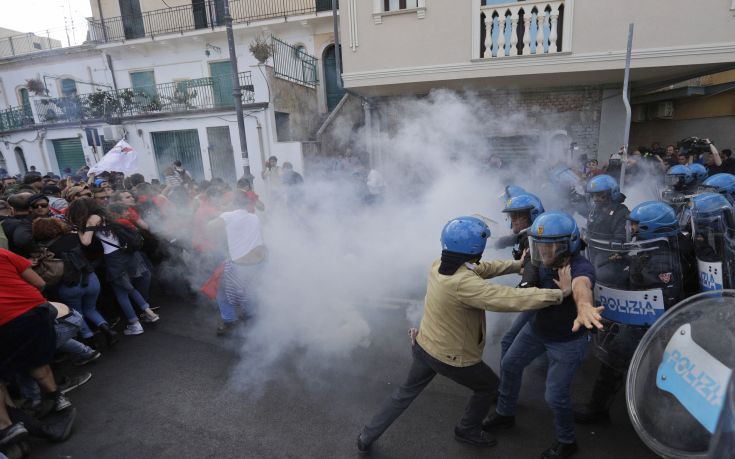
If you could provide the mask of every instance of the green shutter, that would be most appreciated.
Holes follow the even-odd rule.
[[[60,139],[52,140],[52,142],[58,165],[60,171],[67,167],[71,169],[73,173],[86,164],[81,142],[79,138],[71,138],[67,139]]]
[[[61,79],[61,91],[63,96],[71,96],[76,95],[77,89],[75,80],[71,79]]]
[[[188,130],[151,132],[152,141],[160,178],[164,179],[163,171],[168,167],[176,160],[180,160],[183,166],[197,182],[204,179],[203,167],[198,132],[198,130]]]
[[[237,172],[235,168],[233,145],[230,136],[229,127],[225,126],[220,127],[207,127],[207,134],[209,147],[208,150],[212,175],[212,178],[219,177],[229,183],[235,184]]]
[[[146,94],[151,98],[155,97],[156,93],[154,71],[143,71],[139,72],[130,72],[131,85],[134,90],[140,91]]]
[[[217,107],[230,107],[234,106],[232,79],[232,70],[230,61],[210,63],[210,72],[212,79],[212,86],[215,105]]]

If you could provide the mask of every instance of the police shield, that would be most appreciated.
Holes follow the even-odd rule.
[[[588,255],[596,270],[596,281],[594,289],[594,298],[597,305],[604,306],[603,317],[604,329],[594,335],[594,351],[597,358],[611,367],[625,371],[636,347],[648,328],[664,314],[665,310],[683,298],[681,262],[678,251],[678,240],[676,236],[633,242],[618,242],[595,239],[588,239]]]
[[[689,298],[673,307],[650,328],[641,341],[632,358],[626,384],[626,400],[630,417],[636,431],[647,446],[662,457],[677,458],[706,457],[725,402],[727,385],[735,365],[735,297],[735,291],[725,290],[721,294],[703,293]]]
[[[728,221],[726,214],[710,215],[705,216],[699,215],[695,212],[692,220],[693,238],[699,274],[700,291],[708,291],[735,288],[735,240],[733,240],[733,231],[735,227]]]

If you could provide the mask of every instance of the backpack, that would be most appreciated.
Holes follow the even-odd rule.
[[[103,226],[86,227],[85,230],[90,230],[104,232],[111,232],[118,240],[120,244],[119,245],[100,239],[102,243],[125,251],[131,253],[138,251],[142,249],[144,240],[141,234],[137,229],[118,223],[108,223],[107,225]]]
[[[31,254],[30,259],[33,271],[41,277],[45,282],[47,286],[54,286],[60,282],[64,275],[64,263],[63,259],[57,258],[55,254],[47,248],[59,238],[57,237],[45,244],[39,244],[35,250]]]

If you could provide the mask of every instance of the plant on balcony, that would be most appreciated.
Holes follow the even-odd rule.
[[[26,88],[32,93],[37,96],[43,96],[48,94],[48,92],[43,81],[37,78],[26,79]]]
[[[86,96],[88,105],[87,110],[87,117],[92,118],[107,118],[120,111],[121,105],[119,100],[113,92],[99,90]]]
[[[249,49],[252,54],[258,61],[261,64],[265,63],[273,54],[274,49],[273,48],[270,37],[264,34],[258,34],[250,44]]]

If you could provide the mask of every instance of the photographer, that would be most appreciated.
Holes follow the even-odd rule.
[[[707,168],[708,173],[708,177],[713,175],[722,172],[726,172],[723,168],[723,162],[721,157],[716,147],[707,139],[703,139],[708,144],[710,152],[702,154],[703,164]]]

